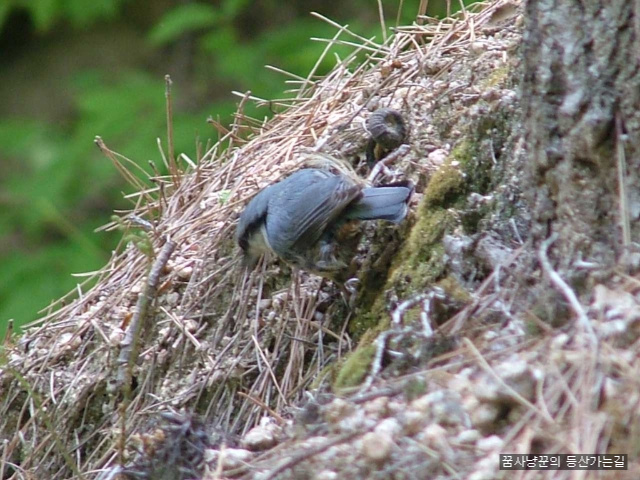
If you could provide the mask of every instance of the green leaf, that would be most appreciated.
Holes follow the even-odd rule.
[[[245,7],[251,3],[251,0],[224,0],[221,7],[222,12],[225,18],[232,19],[230,18],[235,18],[238,14],[242,12]]]
[[[226,189],[228,190],[221,190],[218,194],[218,198],[219,202],[221,205],[225,205],[228,201],[231,195],[231,190]]]
[[[51,27],[52,25],[57,19],[62,9],[61,9],[58,0],[33,0],[27,4],[28,7],[33,19],[34,24],[37,30],[44,31]]]
[[[176,40],[186,33],[214,26],[221,17],[219,13],[213,6],[196,3],[179,6],[166,13],[160,21],[151,31],[149,35],[149,39],[153,45],[159,46],[168,44]]]
[[[0,0],[0,30],[6,21],[12,9],[24,9],[30,16],[37,31],[42,32],[50,30],[59,20],[67,20],[75,27],[86,27],[104,18],[113,19],[120,13],[122,4],[127,0],[93,0],[89,2],[85,0]]]
[[[85,0],[66,0],[65,5],[66,15],[76,27],[85,27],[90,25],[96,21],[104,18],[111,19],[117,15],[122,0],[92,0],[90,3]]]

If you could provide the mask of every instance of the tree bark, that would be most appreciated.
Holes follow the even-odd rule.
[[[640,215],[639,169],[640,125],[640,74],[638,69],[640,20],[640,2],[625,0],[529,0],[526,7],[527,24],[523,44],[524,74],[522,85],[522,101],[527,161],[528,196],[532,209],[532,238],[535,246],[551,235],[557,235],[554,253],[559,270],[579,293],[587,292],[595,281],[601,281],[621,259],[633,259],[630,240],[637,239],[639,228],[636,221]],[[630,229],[623,228],[625,220]]]

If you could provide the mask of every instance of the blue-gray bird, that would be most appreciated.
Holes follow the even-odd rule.
[[[252,268],[262,254],[271,251],[288,263],[328,278],[344,282],[342,274],[353,258],[361,234],[360,221],[381,219],[398,224],[405,218],[413,188],[407,183],[370,187],[365,185],[353,175],[344,174],[344,170],[336,172],[320,168],[303,168],[281,181],[265,188],[254,197],[240,216],[236,234],[236,239],[244,254],[246,264]]]

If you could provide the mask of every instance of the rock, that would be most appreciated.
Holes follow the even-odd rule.
[[[319,472],[313,477],[313,480],[335,480],[338,478],[338,474],[336,472],[329,470],[323,470]]]
[[[393,441],[390,437],[373,432],[369,432],[362,437],[362,452],[365,457],[371,461],[378,463],[384,462],[390,456],[393,445]]]
[[[495,435],[491,435],[491,436],[479,439],[476,443],[476,447],[480,450],[487,452],[498,450],[502,448],[504,441],[499,436]]]
[[[253,453],[248,450],[244,449],[228,448],[218,452],[218,460],[221,464],[223,470],[228,470],[237,468],[241,466],[252,458]]]
[[[396,438],[402,431],[402,427],[400,423],[397,419],[393,418],[388,418],[383,420],[374,428],[374,432],[379,435],[391,438],[392,439]]]
[[[279,427],[274,424],[267,418],[263,418],[260,423],[260,425],[253,428],[243,437],[241,444],[250,450],[255,451],[259,451],[268,449],[276,445]]]

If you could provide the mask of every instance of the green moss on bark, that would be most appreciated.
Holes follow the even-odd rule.
[[[335,391],[359,385],[366,377],[370,370],[370,366],[376,351],[375,345],[369,344],[360,347],[350,354],[339,369],[333,387]]]

